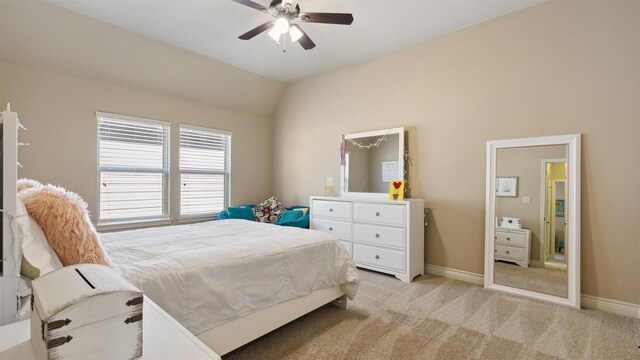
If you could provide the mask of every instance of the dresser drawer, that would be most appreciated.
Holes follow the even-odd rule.
[[[312,215],[315,217],[320,217],[340,219],[347,220],[351,220],[351,202],[329,201],[317,200],[313,200],[312,205]]]
[[[313,218],[313,228],[333,235],[339,239],[351,240],[351,223],[342,221],[323,219],[319,219]]]
[[[371,265],[373,266],[386,268],[400,272],[405,272],[405,252],[396,250],[387,249],[354,243],[353,246],[353,258],[357,265],[358,262]]]
[[[342,245],[346,250],[350,256],[353,256],[352,245],[352,243],[348,241],[343,241],[341,240],[340,242]]]
[[[405,228],[398,228],[372,225],[355,223],[353,230],[353,237],[354,241],[370,243],[376,245],[382,245],[402,249],[406,249],[405,232]]]
[[[496,244],[500,244],[504,245],[524,247],[526,246],[526,239],[525,234],[512,232],[496,231]]]
[[[405,225],[405,206],[403,205],[377,204],[365,203],[354,203],[354,221],[360,221],[373,222],[381,224],[385,224],[402,226]]]
[[[526,261],[527,259],[525,248],[506,246],[500,245],[496,245],[495,250],[496,257],[509,258],[521,261]]]

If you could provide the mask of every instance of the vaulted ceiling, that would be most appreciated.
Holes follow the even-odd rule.
[[[318,46],[306,52],[297,44],[288,44],[286,54],[265,32],[248,41],[239,40],[238,36],[272,18],[266,14],[228,0],[198,1],[138,1],[106,0],[97,1],[75,0],[47,0],[54,4],[171,45],[286,83],[359,62],[426,40],[507,14],[542,2],[542,0],[368,0],[342,0],[338,1],[316,0],[299,0],[301,11],[314,12],[339,12],[352,13],[355,20],[351,26],[303,23],[302,27]],[[267,7],[271,0],[253,0]]]
[[[351,26],[316,24],[303,24],[304,29],[318,46],[306,52],[297,44],[289,45],[285,54],[265,32],[249,41],[238,40],[237,36],[270,19],[268,15],[228,0],[196,1],[171,1],[103,0],[97,1],[50,0],[43,1],[0,1],[0,59],[18,64],[186,99],[227,109],[271,118],[288,83],[320,73],[368,60],[374,57],[542,2],[541,0],[505,1],[483,0],[432,1],[404,0],[382,1],[330,1],[300,0],[302,11],[333,12],[352,12],[355,19]],[[269,0],[256,0],[266,6]]]

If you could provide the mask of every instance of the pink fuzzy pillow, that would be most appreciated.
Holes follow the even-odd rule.
[[[19,193],[26,190],[33,188],[41,187],[44,185],[43,184],[36,180],[24,178],[22,178],[17,180],[17,192]]]
[[[110,265],[110,261],[102,247],[96,231],[89,218],[86,204],[78,194],[68,191],[63,188],[49,185],[34,187],[23,192],[21,197],[30,216],[40,225],[49,243],[56,253],[64,266],[76,264],[87,263]]]

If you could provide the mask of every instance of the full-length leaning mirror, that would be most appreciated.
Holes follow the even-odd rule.
[[[580,304],[579,256],[580,202],[580,135],[568,135],[533,138],[493,141],[487,142],[487,169],[485,287],[579,308]]]
[[[388,197],[390,181],[404,179],[404,128],[393,128],[381,130],[349,134],[344,135],[345,151],[344,161],[342,165],[341,188],[341,196],[347,196],[354,195],[362,197],[377,197],[384,198]]]

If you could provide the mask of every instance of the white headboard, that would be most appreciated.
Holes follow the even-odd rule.
[[[16,216],[17,194],[17,166],[18,128],[21,127],[16,113],[11,111],[8,103],[6,110],[0,113],[0,120],[2,128],[2,176],[2,275],[0,279],[0,302],[1,312],[0,325],[12,323],[18,320],[18,308],[19,304],[17,292],[17,279],[20,274],[19,242],[14,239],[11,229],[11,220]]]

